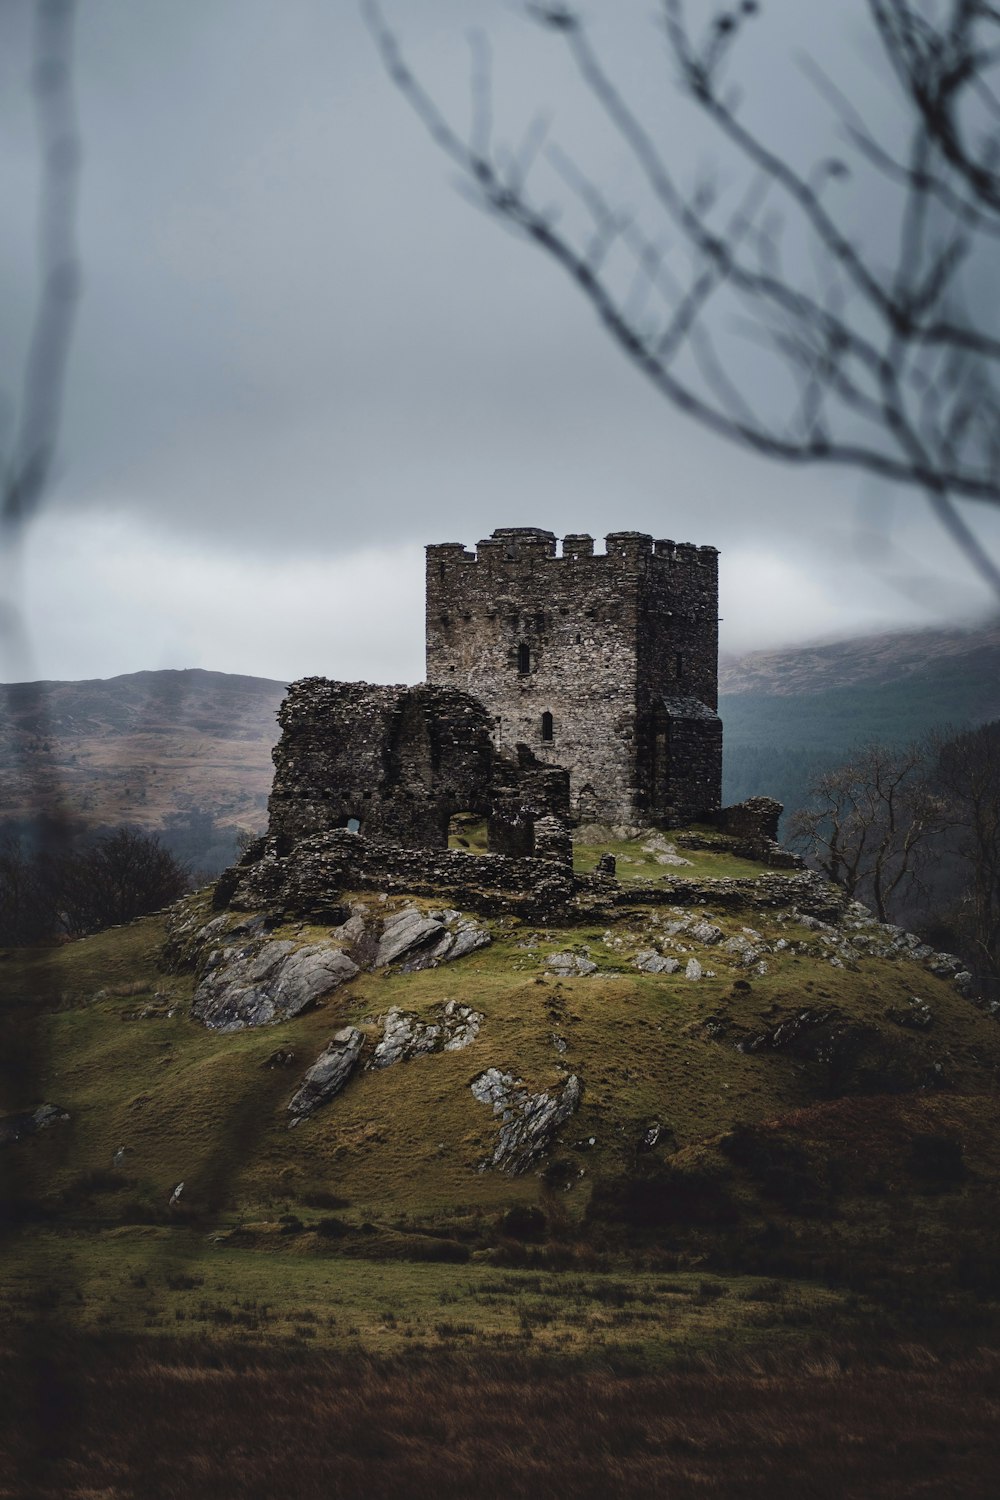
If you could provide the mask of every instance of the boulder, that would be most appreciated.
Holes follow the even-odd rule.
[[[393,1006],[384,1019],[382,1038],[376,1046],[369,1068],[383,1068],[427,1053],[462,1050],[476,1039],[483,1019],[482,1014],[454,1000],[449,1000],[442,1005],[436,1021],[424,1022],[415,1015]]]
[[[654,950],[644,950],[636,955],[635,964],[640,971],[648,973],[665,974],[671,974],[679,971],[680,963],[676,958],[664,956]]]
[[[586,975],[596,972],[598,966],[593,961],[586,957],[568,952],[561,952],[549,954],[546,964],[547,971],[556,974],[565,976]]]
[[[357,1064],[364,1041],[364,1034],[351,1026],[337,1032],[313,1065],[307,1071],[299,1088],[287,1107],[293,1118],[290,1123],[291,1128],[335,1097],[347,1083]]]
[[[14,1144],[26,1137],[34,1135],[58,1123],[64,1123],[70,1120],[69,1114],[59,1106],[49,1103],[43,1103],[32,1111],[27,1111],[0,1117],[0,1145]]]
[[[701,921],[692,925],[688,929],[688,935],[695,941],[705,945],[712,945],[720,942],[723,937],[722,929],[707,921]]]
[[[490,1107],[501,1122],[496,1144],[489,1158],[481,1164],[480,1171],[492,1167],[512,1175],[525,1171],[548,1147],[556,1130],[569,1119],[578,1106],[582,1095],[581,1085],[576,1075],[569,1075],[558,1093],[529,1093],[521,1079],[491,1067],[472,1081],[471,1090],[476,1100]]]
[[[415,953],[427,946],[434,940],[449,936],[444,922],[425,916],[415,908],[406,908],[384,920],[382,936],[374,959],[374,968],[383,967]]]
[[[297,947],[286,939],[253,944],[249,949],[225,950],[218,961],[211,966],[195,992],[191,1014],[209,1028],[223,1032],[277,1023],[297,1015],[323,995],[336,989],[359,973],[356,963],[339,949],[319,943]]]

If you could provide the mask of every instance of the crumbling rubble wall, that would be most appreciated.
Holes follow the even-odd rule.
[[[519,857],[533,853],[533,825],[536,818],[568,811],[568,772],[538,762],[525,746],[512,755],[503,755],[492,745],[490,718],[482,705],[467,694],[444,686],[377,686],[309,678],[292,684],[278,714],[282,735],[274,751],[275,775],[269,806],[269,834],[286,848],[317,833],[344,828],[408,848],[447,848],[449,820],[458,811],[479,813],[489,818],[491,847]]]
[[[518,858],[497,854],[475,855],[464,851],[404,848],[338,829],[300,841],[287,853],[276,840],[259,841],[238,865],[225,873],[216,887],[215,907],[308,917],[321,922],[343,920],[338,914],[345,893],[367,890],[439,897],[444,893],[464,909],[486,915],[511,914],[538,921],[590,922],[609,919],[618,907],[711,905],[712,909],[758,909],[790,905],[825,920],[843,904],[843,893],[808,870],[796,875],[764,874],[755,879],[660,878],[656,883],[620,885],[612,876],[572,874],[570,840],[560,819],[540,819],[539,846],[534,857]]]
[[[447,891],[457,903],[479,912],[509,911],[524,914],[541,914],[565,908],[574,896],[574,881],[571,864],[541,857],[517,858],[499,854],[476,855],[464,851],[405,847],[341,830],[332,830],[300,841],[288,852],[278,840],[270,839],[254,847],[243,862],[224,874],[216,888],[216,906],[240,910],[273,910],[326,920],[344,892],[370,890],[421,895]]]

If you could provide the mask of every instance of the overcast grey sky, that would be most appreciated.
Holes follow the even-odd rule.
[[[307,673],[404,681],[422,676],[422,543],[477,539],[499,525],[540,524],[557,532],[635,528],[721,548],[725,645],[735,650],[855,630],[882,622],[930,623],[988,602],[912,497],[892,496],[855,475],[786,470],[725,445],[671,410],[613,348],[587,307],[553,267],[461,199],[450,171],[388,82],[352,0],[84,0],[79,13],[77,86],[84,153],[79,231],[85,286],[72,355],[59,470],[46,509],[29,536],[24,585],[34,655],[10,676],[93,677],[146,668],[200,666],[290,679]],[[616,178],[616,154],[586,113],[559,46],[499,0],[385,0],[417,67],[459,117],[467,109],[468,24],[483,21],[495,36],[499,131],[516,132],[540,103],[586,159]],[[0,384],[14,398],[35,292],[34,221],[38,166],[29,88],[31,0],[5,0],[0,9],[0,182],[5,210],[0,246]],[[749,108],[806,152],[823,150],[826,121],[793,59],[804,48],[840,65],[879,110],[879,84],[865,55],[862,0],[773,0],[741,69]],[[710,148],[663,82],[647,0],[593,0],[589,8],[630,85],[657,108],[672,152],[693,172]]]

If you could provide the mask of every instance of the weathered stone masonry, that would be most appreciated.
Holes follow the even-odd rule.
[[[449,820],[456,811],[478,812],[488,819],[490,846],[496,852],[524,857],[535,853],[535,823],[547,815],[565,815],[568,809],[568,774],[560,768],[541,764],[525,749],[509,757],[493,745],[487,711],[469,695],[449,687],[384,687],[311,678],[292,684],[278,715],[283,734],[273,753],[275,776],[269,804],[269,837],[286,849],[310,836],[342,828],[408,848],[447,848]]]
[[[716,549],[658,540],[637,531],[608,534],[605,554],[596,554],[589,535],[566,536],[559,556],[554,534],[534,528],[500,528],[472,552],[459,543],[427,547],[427,682],[460,689],[486,705],[496,745],[509,750],[522,743],[539,759],[569,769],[572,814],[581,821],[676,825],[712,816],[721,803],[722,732],[717,713],[718,590]]]

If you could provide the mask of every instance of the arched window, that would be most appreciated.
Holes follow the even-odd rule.
[[[530,671],[530,648],[525,642],[518,645],[517,654],[517,662],[519,674],[524,675]]]
[[[541,717],[541,737],[543,741],[553,741],[553,716],[551,712],[545,710]]]

